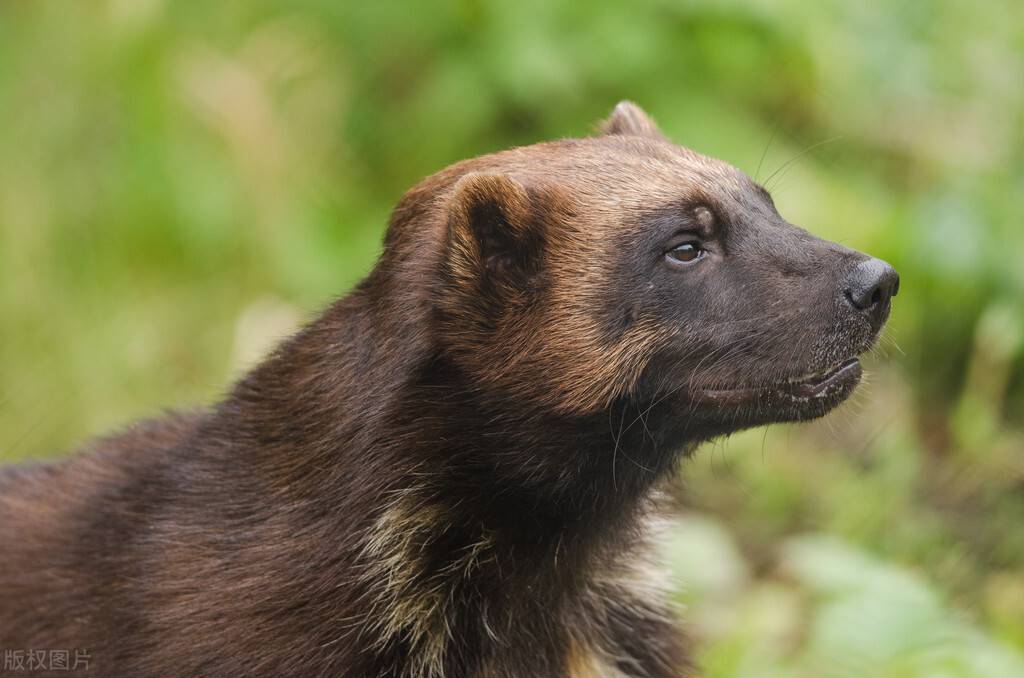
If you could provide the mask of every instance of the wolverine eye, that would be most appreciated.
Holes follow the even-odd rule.
[[[706,252],[698,242],[690,241],[678,245],[667,252],[665,256],[673,262],[688,264],[703,258]]]

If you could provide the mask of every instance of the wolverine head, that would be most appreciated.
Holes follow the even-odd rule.
[[[430,210],[437,231],[417,238],[396,219],[387,238],[403,259],[427,254],[437,278],[431,302],[436,310],[433,341],[483,392],[573,416],[597,411],[622,398],[641,404],[666,403],[709,436],[767,423],[810,419],[824,414],[849,397],[862,377],[858,356],[872,346],[886,320],[899,285],[898,275],[887,263],[813,235],[783,219],[766,190],[737,168],[670,142],[639,107],[625,101],[617,106],[597,136],[534,145],[458,163],[414,188],[397,210]]]

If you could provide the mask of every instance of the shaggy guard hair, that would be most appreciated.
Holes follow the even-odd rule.
[[[765,191],[735,168],[668,142],[639,107],[623,102],[594,137],[539,144],[458,163],[414,186],[394,209],[381,257],[370,276],[246,376],[214,407],[137,424],[58,463],[10,468],[0,479],[0,649],[83,648],[91,652],[91,676],[246,675],[539,678],[686,675],[692,670],[663,588],[646,557],[660,510],[659,488],[697,443],[747,426],[819,417],[850,394],[860,373],[848,360],[871,345],[888,312],[888,302],[864,311],[843,299],[844,277],[868,257],[820,240],[781,220]]]

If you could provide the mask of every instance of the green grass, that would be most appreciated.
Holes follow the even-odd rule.
[[[887,336],[871,367],[870,383],[851,404],[818,425],[750,432],[704,450],[687,465],[681,499],[688,509],[668,545],[703,658],[712,676],[1024,676],[1024,340],[1024,81],[1024,25],[1015,2],[873,3],[644,0],[628,3],[460,1],[401,6],[384,3],[179,3],[121,0],[97,3],[4,3],[0,13],[0,461],[53,457],[89,436],[168,407],[212,401],[267,345],[353,284],[372,266],[391,205],[419,178],[464,157],[539,140],[585,133],[622,97],[639,101],[674,139],[767,179],[781,212],[794,223],[894,262],[904,279]]]

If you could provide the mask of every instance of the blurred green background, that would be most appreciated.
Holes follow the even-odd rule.
[[[622,97],[639,101],[673,139],[767,179],[781,212],[794,223],[894,262],[904,279],[887,335],[855,400],[819,424],[752,431],[703,450],[686,466],[681,497],[686,509],[670,530],[667,550],[700,660],[712,676],[1024,676],[1024,16],[1017,0],[908,2],[465,1],[440,3],[268,2],[171,3],[164,0],[0,3],[0,461],[44,458],[63,453],[80,440],[168,407],[211,401],[270,345],[368,272],[391,207],[416,180],[459,159],[520,144],[587,133]]]

